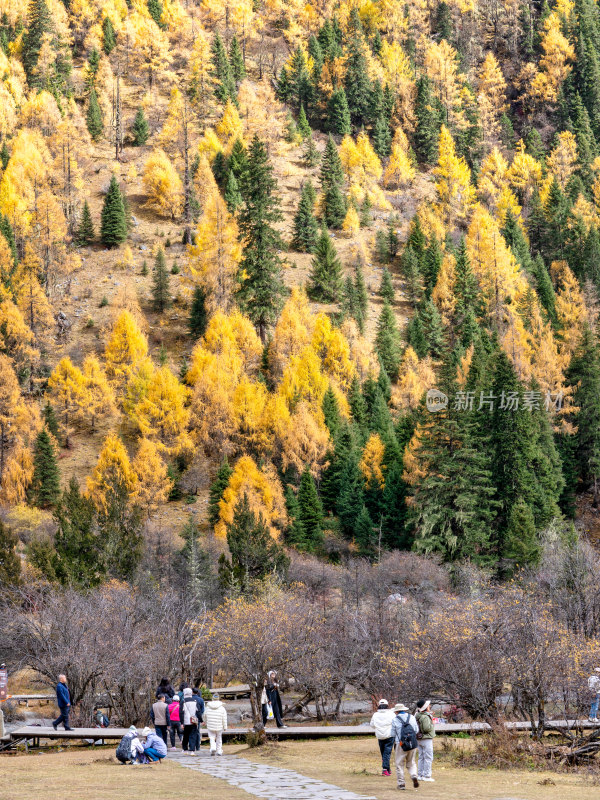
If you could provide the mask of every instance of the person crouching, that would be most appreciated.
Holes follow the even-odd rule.
[[[154,731],[148,727],[144,727],[142,734],[146,739],[143,749],[144,754],[151,762],[159,761],[167,755],[167,746],[163,738]]]

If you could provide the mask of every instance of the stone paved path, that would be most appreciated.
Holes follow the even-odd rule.
[[[177,761],[180,765],[218,778],[255,796],[272,800],[376,800],[376,798],[363,796],[317,780],[306,777],[294,771],[265,764],[259,764],[237,756],[228,755],[211,757],[206,751],[200,751],[199,756],[189,756],[178,753],[168,753],[169,760]]]

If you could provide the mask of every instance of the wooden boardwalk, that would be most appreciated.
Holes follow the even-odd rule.
[[[88,740],[99,742],[119,740],[128,732],[128,728],[78,728],[71,731],[55,730],[51,727],[33,726],[23,726],[12,731],[4,738],[14,742],[21,742],[27,745],[32,741],[36,747],[41,740],[61,741]],[[335,737],[374,736],[374,731],[366,724],[349,726],[332,725],[312,726],[291,726],[286,728],[266,727],[267,734],[281,739],[310,739]],[[492,730],[489,724],[481,722],[472,723],[442,723],[436,725],[436,735],[447,735],[464,732],[477,734]],[[585,729],[600,728],[600,723],[592,723],[587,720],[552,720],[546,725],[546,730]],[[242,738],[253,729],[246,727],[233,727],[224,732],[223,739],[228,740]],[[525,721],[505,722],[507,729],[518,731],[526,731],[531,729],[531,723]]]

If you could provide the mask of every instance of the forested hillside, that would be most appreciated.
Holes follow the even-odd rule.
[[[198,580],[218,570],[222,587],[286,569],[290,547],[337,561],[354,554],[377,560],[386,549],[412,549],[450,562],[469,559],[503,577],[539,559],[542,534],[555,520],[572,520],[593,536],[600,485],[600,352],[598,347],[600,274],[600,11],[593,0],[547,2],[471,0],[345,0],[304,4],[295,0],[29,0],[0,0],[0,505],[0,578],[93,586],[112,578],[169,580],[175,568]]]

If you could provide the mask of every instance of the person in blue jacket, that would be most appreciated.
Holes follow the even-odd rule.
[[[56,687],[57,703],[60,713],[58,718],[52,723],[54,730],[57,730],[57,726],[62,723],[66,731],[73,730],[69,725],[69,715],[71,708],[71,702],[70,693],[68,688],[66,675],[62,674],[59,677],[59,681]]]

